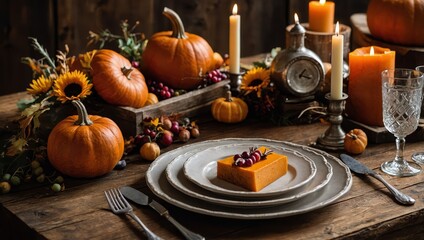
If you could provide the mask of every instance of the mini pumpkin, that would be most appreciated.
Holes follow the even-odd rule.
[[[215,100],[212,104],[211,108],[212,114],[215,119],[220,122],[229,123],[235,123],[243,121],[247,117],[248,111],[248,107],[246,103],[241,99],[236,97],[232,97],[231,92],[227,90],[227,96],[224,98],[219,98]]]
[[[103,175],[111,171],[122,157],[124,150],[124,138],[119,128],[113,121],[108,118],[92,115],[88,115],[84,106],[79,100],[71,102],[77,109],[78,115],[69,116],[57,124],[50,133],[47,144],[47,152],[49,160],[55,169],[67,175],[73,177],[90,178]]]
[[[172,31],[159,32],[153,35],[149,40],[142,56],[142,66],[143,72],[150,77],[167,85],[173,88],[189,90],[196,88],[202,82],[202,78],[198,75],[203,72],[203,74],[216,68],[216,66],[222,64],[223,59],[216,55],[206,40],[197,35],[185,32],[183,24],[179,16],[172,10],[165,7],[163,13],[172,23]]]
[[[159,102],[158,98],[157,97],[154,93],[148,93],[148,97],[146,102],[145,105],[146,106],[154,104]]]
[[[143,159],[149,161],[154,161],[160,154],[160,149],[159,145],[155,142],[148,142],[144,144],[143,145],[140,149],[140,155],[142,158]]]
[[[424,46],[424,35],[421,30],[424,29],[424,0],[370,0],[367,11],[367,21],[369,29],[372,35],[385,41],[405,45]]]
[[[344,147],[347,152],[353,154],[359,154],[365,151],[368,141],[366,133],[363,130],[359,129],[353,129],[346,133],[344,140]]]
[[[129,60],[124,57],[120,54],[114,51],[106,49],[103,49],[96,52],[96,53],[91,61],[91,73],[93,80],[93,85],[98,94],[107,102],[111,104],[139,108],[144,106],[148,95],[148,89],[143,74],[138,69],[133,68]]]

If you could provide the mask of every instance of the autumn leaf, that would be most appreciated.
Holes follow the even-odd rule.
[[[152,124],[150,125],[154,125],[152,126],[157,127],[159,124],[159,118],[156,118],[152,119],[150,123]]]
[[[23,138],[12,138],[11,141],[12,145],[8,147],[6,154],[8,156],[14,156],[19,153],[23,152],[24,147],[27,146],[27,140],[26,140]]]

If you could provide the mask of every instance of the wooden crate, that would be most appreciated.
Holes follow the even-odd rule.
[[[201,89],[191,91],[182,95],[161,101],[155,104],[140,108],[125,107],[115,106],[107,104],[103,104],[94,106],[87,106],[88,110],[90,114],[96,114],[110,118],[117,123],[125,137],[133,136],[142,131],[140,124],[143,118],[150,117],[158,117],[162,115],[180,114],[183,116],[192,117],[198,114],[210,111],[210,104],[216,99],[220,97],[224,97],[227,90],[226,86],[231,81],[225,80]]]

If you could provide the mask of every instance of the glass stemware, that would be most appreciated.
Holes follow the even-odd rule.
[[[412,160],[413,160],[418,163],[424,164],[424,152],[422,151],[420,152],[414,153],[412,156]],[[422,66],[418,66],[414,69],[419,71],[421,71],[419,72],[424,73],[424,65],[420,65]],[[421,109],[421,114],[423,114],[423,110],[424,106],[423,103]]]
[[[405,137],[415,131],[417,128],[420,117],[421,105],[423,86],[423,74],[417,70],[405,69],[395,69],[393,70],[386,70],[382,72],[382,85],[383,107],[383,120],[385,128],[396,137],[396,146],[397,150],[395,159],[390,161],[384,162],[381,166],[381,170],[388,174],[401,177],[406,176],[412,176],[417,174],[421,171],[421,167],[415,163],[406,161],[403,155],[405,143]]]

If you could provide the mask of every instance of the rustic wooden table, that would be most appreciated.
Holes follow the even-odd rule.
[[[201,215],[175,207],[154,196],[146,185],[145,175],[150,163],[138,159],[129,163],[126,169],[121,171],[116,170],[104,177],[89,180],[73,179],[66,179],[66,191],[59,193],[51,193],[46,185],[27,184],[17,191],[0,196],[0,239],[145,239],[142,230],[132,219],[115,215],[110,211],[103,192],[109,188],[130,185],[152,196],[168,208],[172,216],[187,227],[203,235],[207,238],[224,239],[354,239],[362,238],[383,239],[424,239],[424,173],[414,177],[400,178],[383,175],[390,183],[416,199],[415,206],[402,206],[396,203],[383,185],[374,179],[354,175],[352,188],[348,193],[329,206],[302,215],[266,220],[234,220]],[[211,120],[207,116],[198,120],[202,135],[191,142],[230,137],[260,137],[288,141],[301,144],[309,144],[325,131],[326,126],[320,123],[294,126],[275,126],[267,122],[248,120],[240,124],[221,124]],[[171,224],[151,208],[134,206],[135,212],[150,229],[165,239],[183,239],[182,235]],[[395,143],[370,145],[365,152],[357,157],[361,162],[380,172],[379,167],[382,161],[393,157],[395,153]],[[0,97],[0,122],[4,129],[4,125],[19,114],[15,106],[16,100],[26,95],[22,93]],[[422,142],[407,143],[405,155],[410,156],[413,152],[424,149]],[[182,145],[174,144],[162,151],[168,151]]]

